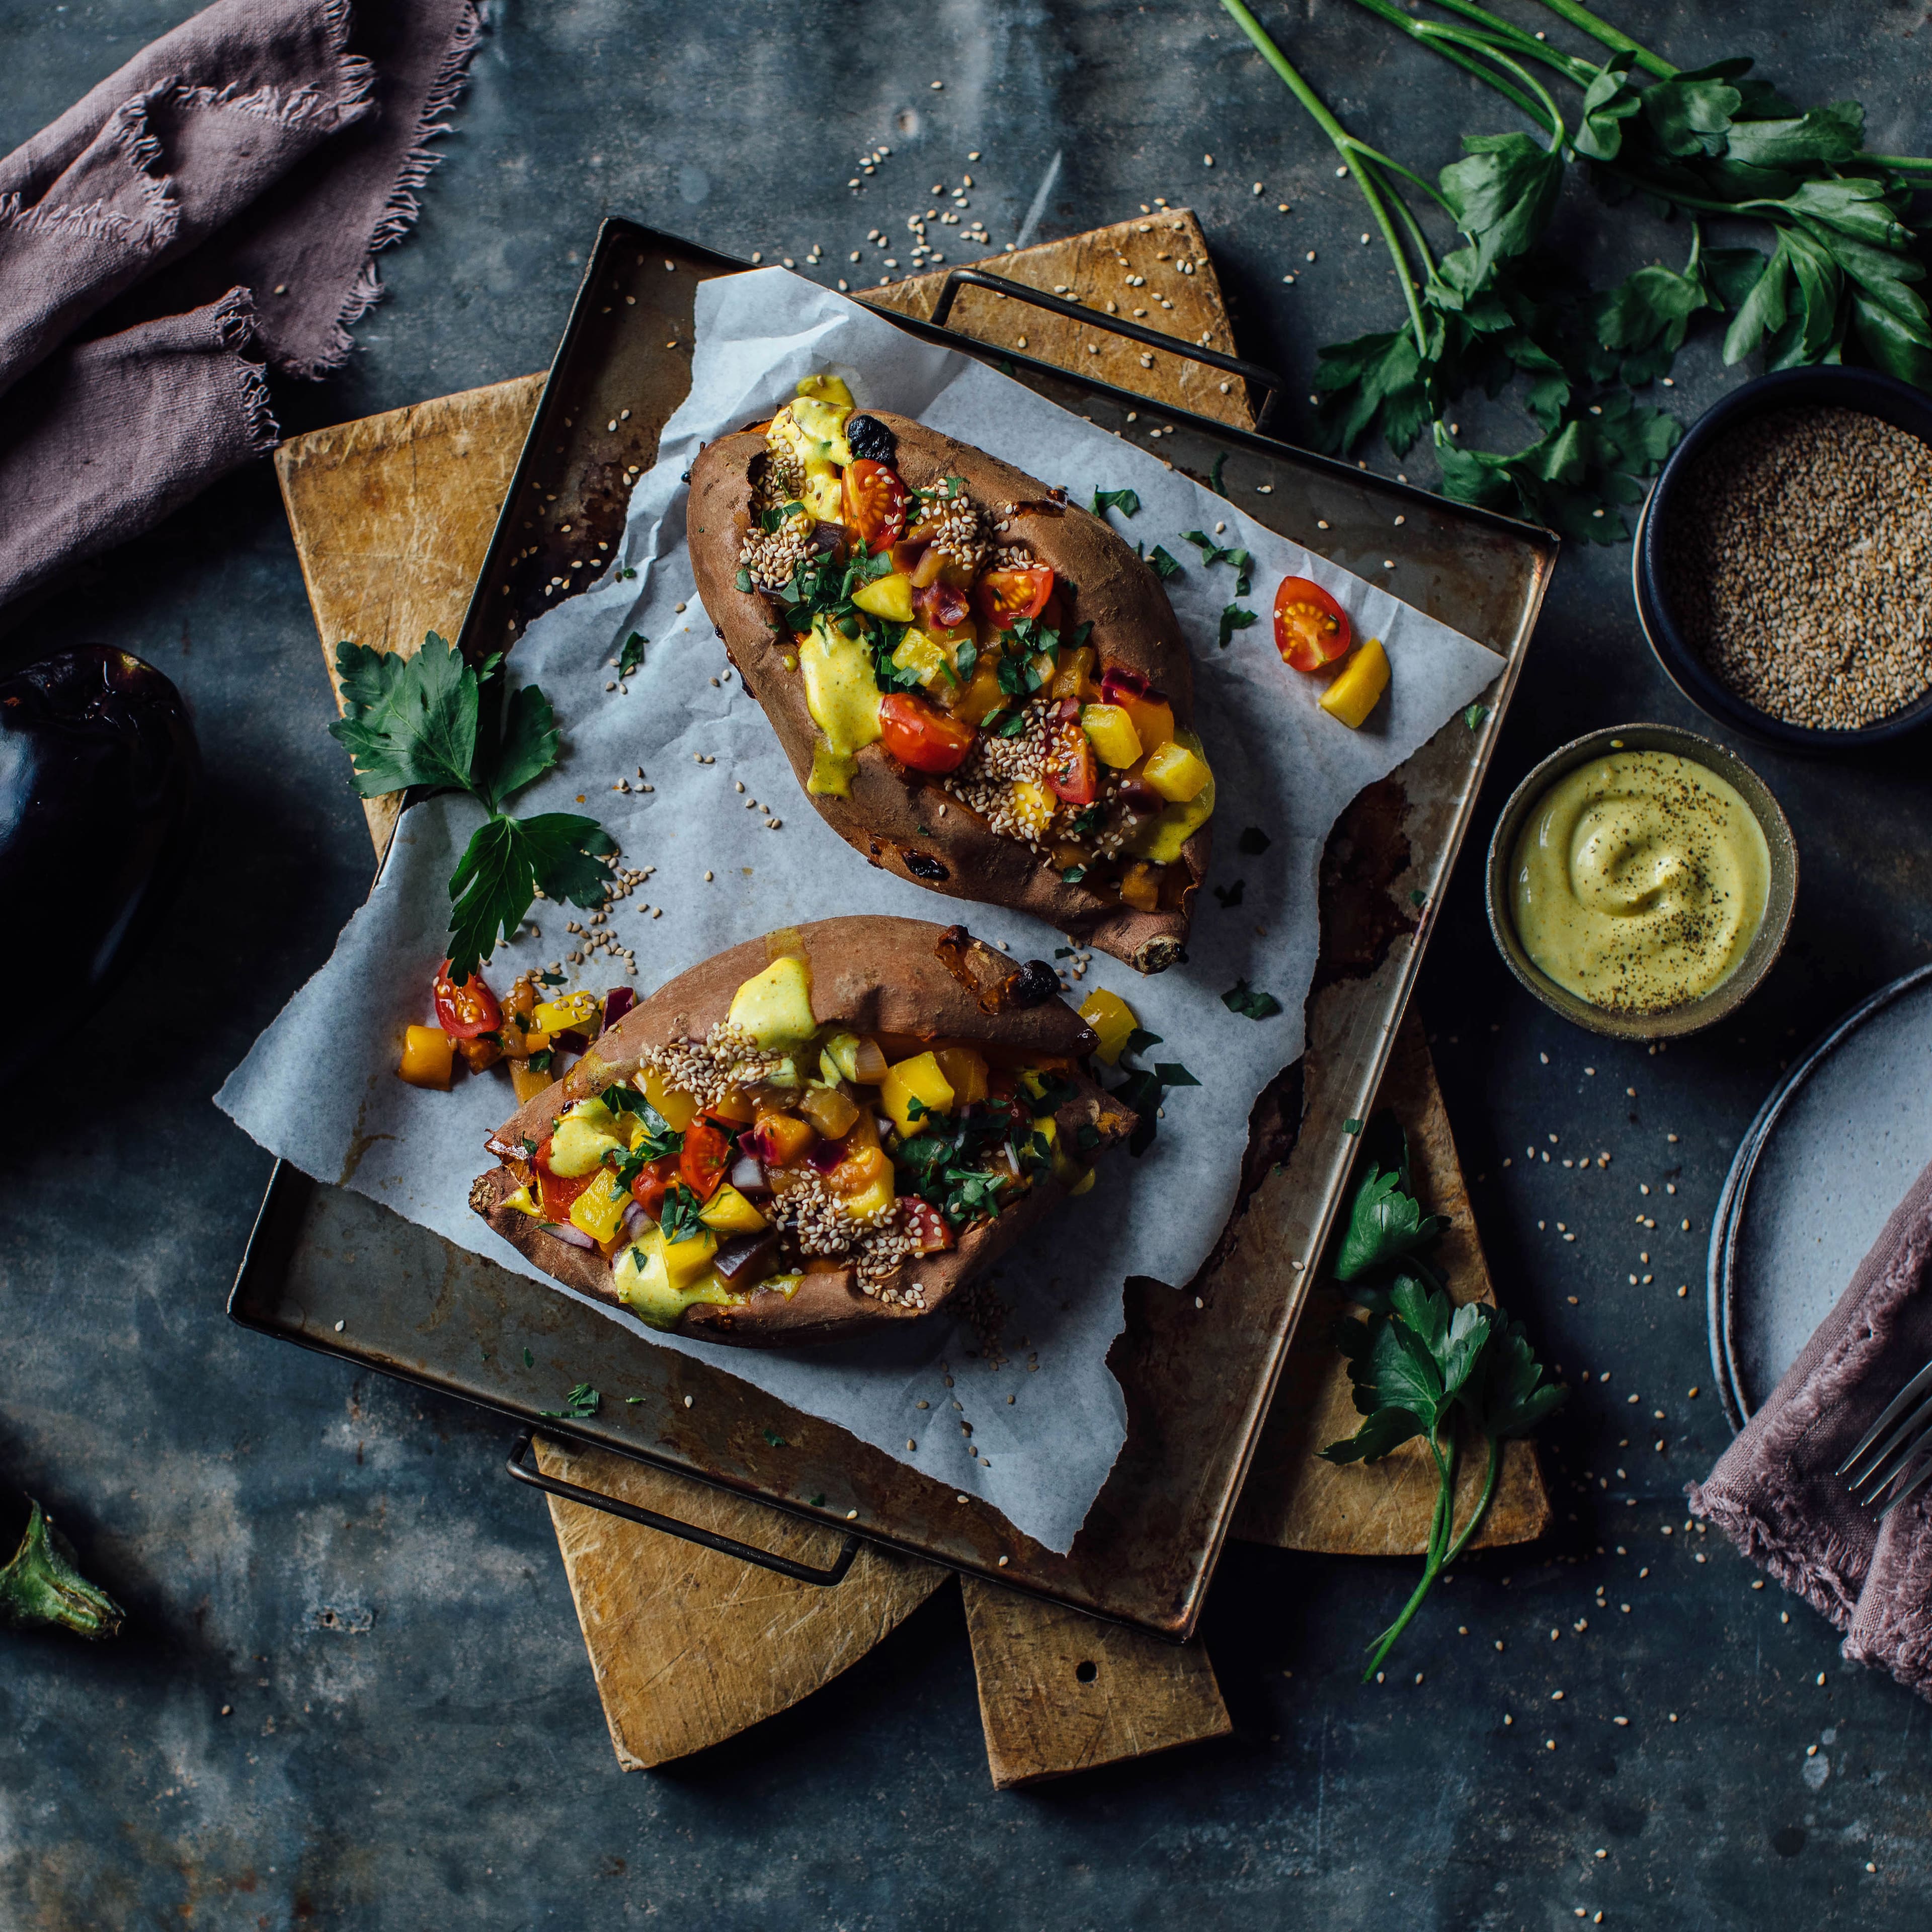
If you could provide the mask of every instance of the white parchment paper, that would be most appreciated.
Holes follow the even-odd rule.
[[[1258,1091],[1303,1048],[1303,1007],[1316,959],[1318,862],[1330,825],[1354,794],[1401,763],[1501,670],[1497,655],[1270,532],[1162,462],[966,356],[920,343],[859,305],[777,268],[706,281],[698,292],[692,394],[664,429],[659,462],[635,487],[616,571],[530,625],[512,669],[549,694],[566,734],[563,764],[514,802],[519,813],[580,808],[599,817],[651,879],[611,916],[640,970],[628,981],[602,962],[569,972],[573,984],[655,986],[722,948],[787,923],[874,910],[969,924],[1020,958],[1051,957],[1063,937],[1029,917],[931,895],[873,868],[824,826],[798,788],[768,722],[738,685],[695,595],[684,538],[686,471],[703,442],[772,412],[804,374],[827,369],[844,376],[860,405],[902,412],[999,455],[1084,504],[1097,489],[1135,489],[1142,508],[1114,526],[1184,562],[1167,590],[1196,656],[1197,725],[1217,775],[1213,886],[1244,887],[1235,908],[1202,891],[1185,964],[1150,980],[1098,955],[1081,987],[1112,986],[1163,1042],[1146,1058],[1184,1064],[1202,1084],[1169,1091],[1157,1138],[1144,1157],[1103,1162],[1100,1180],[992,1277],[1007,1316],[1002,1363],[960,1322],[941,1316],[878,1340],[786,1353],[732,1351],[655,1334],[625,1312],[592,1306],[666,1347],[700,1352],[763,1390],[997,1507],[1019,1530],[1058,1552],[1068,1549],[1125,1437],[1122,1395],[1106,1364],[1130,1274],[1184,1285],[1210,1252],[1233,1204],[1248,1114]],[[405,814],[384,876],[324,967],[296,994],[216,1099],[265,1148],[556,1289],[466,1208],[486,1135],[514,1109],[502,1076],[465,1078],[447,1096],[407,1087],[394,1073],[403,1026],[427,1018],[428,981],[444,946],[450,873],[481,814],[467,800],[439,797]],[[1392,663],[1391,688],[1366,728],[1352,732],[1317,710],[1318,682],[1286,670],[1271,643],[1273,588],[1288,573],[1322,582],[1349,609],[1358,636],[1380,635]],[[1232,569],[1205,567],[1180,533],[1220,523],[1222,543],[1252,551],[1254,626],[1217,650],[1220,614],[1235,596]],[[488,971],[495,985],[567,953],[566,910],[539,902],[540,935],[499,950]],[[1281,1014],[1259,1023],[1228,1010],[1220,998],[1242,978],[1281,1000]],[[618,645],[634,629],[651,641],[626,692],[606,692]],[[1247,826],[1270,841],[1258,856],[1238,850]],[[642,766],[652,792],[614,792]]]

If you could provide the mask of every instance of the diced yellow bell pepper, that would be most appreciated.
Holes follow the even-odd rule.
[[[946,644],[921,630],[908,630],[895,649],[891,662],[896,670],[916,676],[924,687],[930,688],[944,680],[949,686],[956,681],[954,673],[955,656]]]
[[[866,583],[854,591],[851,601],[856,607],[872,614],[902,623],[910,623],[914,614],[911,580],[908,573],[896,572]]]
[[[670,1087],[662,1073],[653,1068],[646,1072],[644,1085],[645,1097],[672,1130],[682,1132],[698,1116],[698,1102],[694,1096]]]
[[[939,1048],[934,1056],[945,1080],[952,1090],[956,1106],[963,1108],[986,1100],[989,1090],[989,1067],[986,1057],[976,1050],[965,1047]]]
[[[892,1162],[880,1147],[866,1147],[850,1154],[826,1177],[826,1184],[845,1214],[856,1220],[866,1219],[890,1207],[894,1198],[895,1173]]]
[[[808,973],[804,960],[788,954],[773,961],[764,971],[743,982],[734,993],[728,1014],[728,1023],[764,1048],[808,1039],[818,1028],[812,1011]]]
[[[1211,817],[1214,807],[1216,789],[1210,770],[1208,781],[1192,798],[1180,802],[1169,801],[1134,835],[1129,848],[1154,865],[1172,864],[1179,857],[1190,836]],[[1199,739],[1190,731],[1178,730],[1175,741],[1200,757],[1203,752]],[[1121,888],[1124,898],[1133,903],[1126,881]],[[1157,893],[1146,902],[1149,908],[1157,902]]]
[[[608,1167],[601,1169],[589,1186],[572,1202],[568,1217],[572,1225],[601,1244],[613,1240],[632,1197]]]
[[[437,1028],[410,1025],[406,1028],[404,1047],[398,1071],[400,1078],[412,1085],[447,1092],[450,1089],[454,1051],[448,1038]]]
[[[1165,700],[1122,691],[1114,700],[1131,718],[1144,752],[1152,752],[1176,736],[1173,709]]]
[[[710,1202],[700,1210],[699,1220],[716,1233],[730,1234],[760,1232],[769,1225],[765,1216],[736,1189],[728,1184],[722,1185]]]
[[[910,1103],[916,1100],[923,1114],[946,1114],[953,1109],[956,1096],[932,1052],[926,1052],[891,1066],[880,1089],[880,1103],[902,1136],[914,1137],[921,1130],[912,1115]]]
[[[1081,1016],[1094,1031],[1099,1040],[1094,1052],[1108,1065],[1117,1065],[1120,1054],[1138,1022],[1131,1008],[1118,995],[1106,988],[1097,988],[1088,995],[1078,1010]]]
[[[1108,766],[1121,770],[1133,764],[1142,756],[1142,747],[1133,722],[1127,711],[1116,704],[1102,703],[1086,705],[1081,712],[1081,724],[1096,755]]]
[[[1390,668],[1383,644],[1378,638],[1371,638],[1358,647],[1330,682],[1319,700],[1320,707],[1352,728],[1359,728],[1377,704],[1390,681]]]
[[[1177,740],[1158,747],[1148,758],[1142,774],[1149,786],[1164,799],[1172,802],[1184,804],[1193,800],[1208,783],[1212,774],[1204,760]]]
[[[547,1219],[540,1204],[533,1197],[527,1184],[520,1186],[512,1194],[506,1197],[502,1204],[538,1220]]]
[[[1046,786],[1030,779],[1015,780],[1010,787],[1010,800],[1016,818],[1026,832],[1036,838],[1044,832],[1050,822],[1057,802],[1054,796]]]
[[[532,1029],[549,1034],[571,1030],[598,1030],[592,1023],[599,1020],[602,1004],[596,994],[587,990],[579,990],[537,1005],[531,1016]]]

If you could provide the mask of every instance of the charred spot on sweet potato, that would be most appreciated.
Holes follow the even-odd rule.
[[[1060,990],[1058,976],[1052,966],[1043,960],[1034,959],[1024,962],[1006,985],[1006,1004],[1010,1008],[1032,1007],[1057,996]]]
[[[931,883],[944,882],[950,877],[949,868],[936,858],[922,853],[909,850],[903,855],[907,868],[917,878]]]
[[[856,458],[890,464],[896,461],[898,443],[892,431],[875,417],[862,413],[849,417],[845,426],[846,440]]]

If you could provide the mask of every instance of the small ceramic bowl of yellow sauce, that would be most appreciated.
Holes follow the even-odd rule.
[[[1763,781],[1725,746],[1672,726],[1636,723],[1594,732],[1564,746],[1537,766],[1512,794],[1496,825],[1487,854],[1486,905],[1491,932],[1511,971],[1544,1004],[1587,1029],[1618,1037],[1653,1040],[1694,1033],[1733,1012],[1762,980],[1783,947],[1795,906],[1798,857],[1788,820]]]

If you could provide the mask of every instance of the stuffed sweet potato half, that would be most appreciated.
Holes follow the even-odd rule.
[[[1096,1084],[1084,1064],[1096,1035],[1058,995],[1054,974],[1042,962],[1020,966],[953,926],[867,916],[820,922],[729,950],[670,981],[598,1038],[568,1076],[527,1102],[488,1142],[500,1164],[473,1184],[470,1204],[545,1272],[662,1328],[740,1346],[786,1346],[824,1341],[926,1315],[1030,1231],[1058,1200],[1090,1184],[1094,1157],[1131,1132],[1136,1118]]]
[[[1114,531],[1031,476],[903,416],[855,411],[842,382],[819,376],[766,425],[724,437],[702,451],[691,472],[688,538],[698,592],[748,689],[764,708],[812,802],[842,837],[875,863],[937,892],[1023,909],[1148,972],[1169,965],[1181,951],[1208,856],[1214,779],[1193,723],[1190,652],[1157,577]]]

